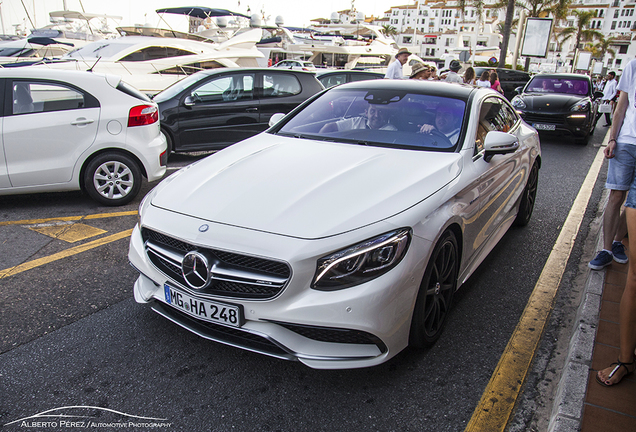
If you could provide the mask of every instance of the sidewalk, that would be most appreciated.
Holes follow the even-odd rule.
[[[594,345],[591,368],[589,373],[580,432],[619,432],[636,431],[636,377],[632,374],[624,378],[619,385],[612,387],[605,387],[596,382],[595,373],[599,370],[607,367],[618,358],[619,332],[619,303],[626,281],[628,265],[614,262],[605,269],[598,325]]]

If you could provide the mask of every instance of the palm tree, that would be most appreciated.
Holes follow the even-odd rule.
[[[590,43],[586,44],[586,48],[592,52],[594,58],[602,62],[604,58],[606,53],[609,53],[611,57],[615,56],[616,52],[612,49],[610,47],[616,39],[612,37],[606,38],[601,36],[596,44]]]
[[[569,27],[563,30],[564,33],[575,35],[575,44],[574,49],[578,48],[582,41],[591,41],[595,39],[599,39],[603,37],[603,34],[595,30],[592,30],[588,28],[592,19],[596,17],[596,12],[592,11],[585,11],[575,10],[571,13],[577,17],[576,27]]]
[[[385,24],[383,25],[382,26],[381,33],[388,37],[394,36],[398,34],[398,32],[396,28],[389,24]]]

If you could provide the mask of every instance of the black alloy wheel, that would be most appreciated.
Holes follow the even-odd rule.
[[[520,200],[519,210],[514,223],[517,226],[526,226],[529,222],[531,218],[535,204],[538,182],[538,176],[539,168],[536,160],[531,170],[525,187]]]
[[[410,345],[417,347],[426,347],[435,343],[441,335],[451,308],[453,296],[457,286],[457,278],[459,263],[459,256],[456,235],[448,229],[440,238],[433,251],[421,284],[413,313],[410,335]]]

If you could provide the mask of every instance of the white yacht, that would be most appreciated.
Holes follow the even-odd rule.
[[[240,34],[222,43],[206,42],[189,38],[171,37],[129,36],[92,42],[81,48],[67,54],[58,60],[42,62],[31,67],[44,67],[58,69],[66,69],[89,70],[122,76],[123,80],[149,94],[155,94],[188,75],[204,69],[227,67],[256,67],[258,58],[264,57],[262,53],[257,50],[255,45],[261,38],[260,28]]]

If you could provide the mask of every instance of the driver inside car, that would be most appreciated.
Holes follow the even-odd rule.
[[[419,133],[428,134],[432,134],[435,130],[447,137],[452,145],[456,143],[459,137],[461,126],[461,120],[463,112],[462,108],[453,103],[441,105],[437,108],[435,116],[434,125],[429,124],[425,124],[420,127]]]
[[[320,131],[321,133],[330,132],[345,131],[357,129],[365,129],[388,130],[394,131],[398,129],[389,122],[390,114],[390,110],[387,106],[374,104],[369,104],[365,112],[365,115],[344,119],[328,123],[323,126]]]

